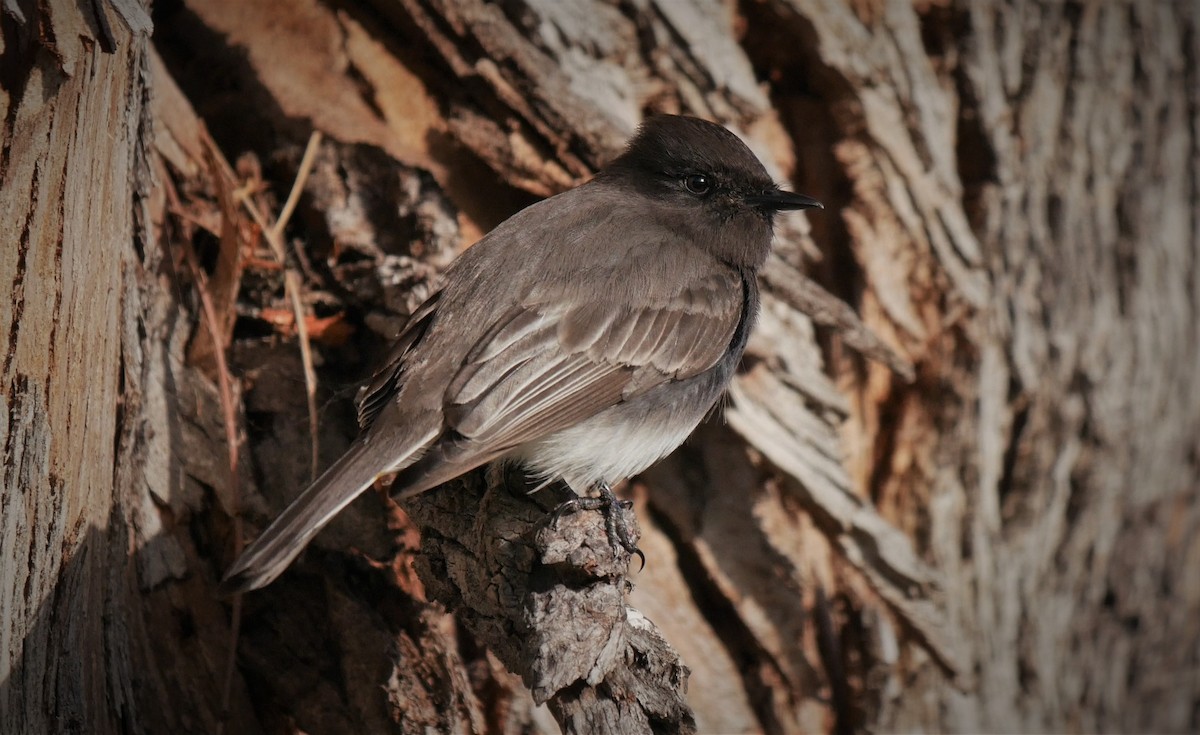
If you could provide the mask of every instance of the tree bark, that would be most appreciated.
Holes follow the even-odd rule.
[[[1172,731],[1200,730],[1200,326],[1200,66],[1194,3],[835,2],[366,0],[296,0],[285,15],[263,0],[163,0],[151,20],[133,0],[2,5],[0,279],[13,294],[0,316],[4,418],[0,423],[0,732],[531,732]],[[353,437],[353,392],[454,255],[518,208],[584,180],[615,153],[646,113],[698,114],[738,129],[779,179],[825,202],[824,213],[786,218],[765,275],[761,319],[724,411],[670,458],[628,484],[648,565],[629,575],[590,512],[544,523],[555,496],[523,496],[519,473],[480,472],[398,507],[381,490],[354,504],[277,583],[236,603],[213,597],[244,517],[252,534],[306,485],[313,465],[306,367],[298,342],[310,342],[316,378],[317,465],[327,466]],[[323,133],[278,261],[265,233],[283,207],[311,132]],[[233,406],[223,410],[220,383],[231,385]]]
[[[127,365],[123,336],[139,312],[129,299],[137,294],[135,203],[144,193],[144,60],[151,19],[138,4],[93,7],[13,3],[0,11],[3,34],[3,146],[0,160],[0,284],[10,296],[0,311],[0,380],[4,409],[0,423],[4,462],[0,477],[0,730],[5,732],[106,731],[120,728],[131,692],[128,652],[121,646],[128,621],[122,608],[129,561],[122,532],[124,499],[114,454],[131,415],[120,405]]]

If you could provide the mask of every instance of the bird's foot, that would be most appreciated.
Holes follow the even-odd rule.
[[[643,569],[645,565],[645,556],[633,540],[627,520],[627,513],[631,512],[632,501],[618,499],[609,484],[602,482],[597,485],[599,497],[579,497],[563,502],[552,513],[552,523],[556,526],[562,515],[589,510],[600,510],[605,518],[607,535],[615,551],[618,546],[630,554],[638,557]]]

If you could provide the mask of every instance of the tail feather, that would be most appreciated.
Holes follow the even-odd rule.
[[[379,474],[395,471],[412,463],[430,437],[396,458],[396,447],[383,447],[378,443],[358,442],[285,509],[255,541],[250,544],[227,572],[219,588],[219,594],[228,595],[263,587],[278,577],[300,553],[308,543],[334,516],[374,483]],[[386,457],[381,456],[381,450],[388,452]]]
[[[399,500],[415,496],[449,481],[502,456],[506,452],[497,450],[483,451],[476,447],[450,443],[438,443],[422,456],[396,475],[390,490],[392,498]]]

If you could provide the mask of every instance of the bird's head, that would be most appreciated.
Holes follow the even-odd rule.
[[[823,207],[813,198],[779,189],[759,159],[734,133],[719,125],[693,117],[662,115],[647,119],[620,156],[607,166],[598,178],[631,189],[648,198],[667,226],[687,233],[697,245],[736,265],[757,267],[764,261],[769,250],[774,216],[781,211]]]

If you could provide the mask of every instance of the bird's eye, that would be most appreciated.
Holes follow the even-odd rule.
[[[712,181],[708,176],[701,174],[693,174],[685,177],[683,181],[685,188],[690,192],[697,195],[704,195],[709,193],[712,188]]]

